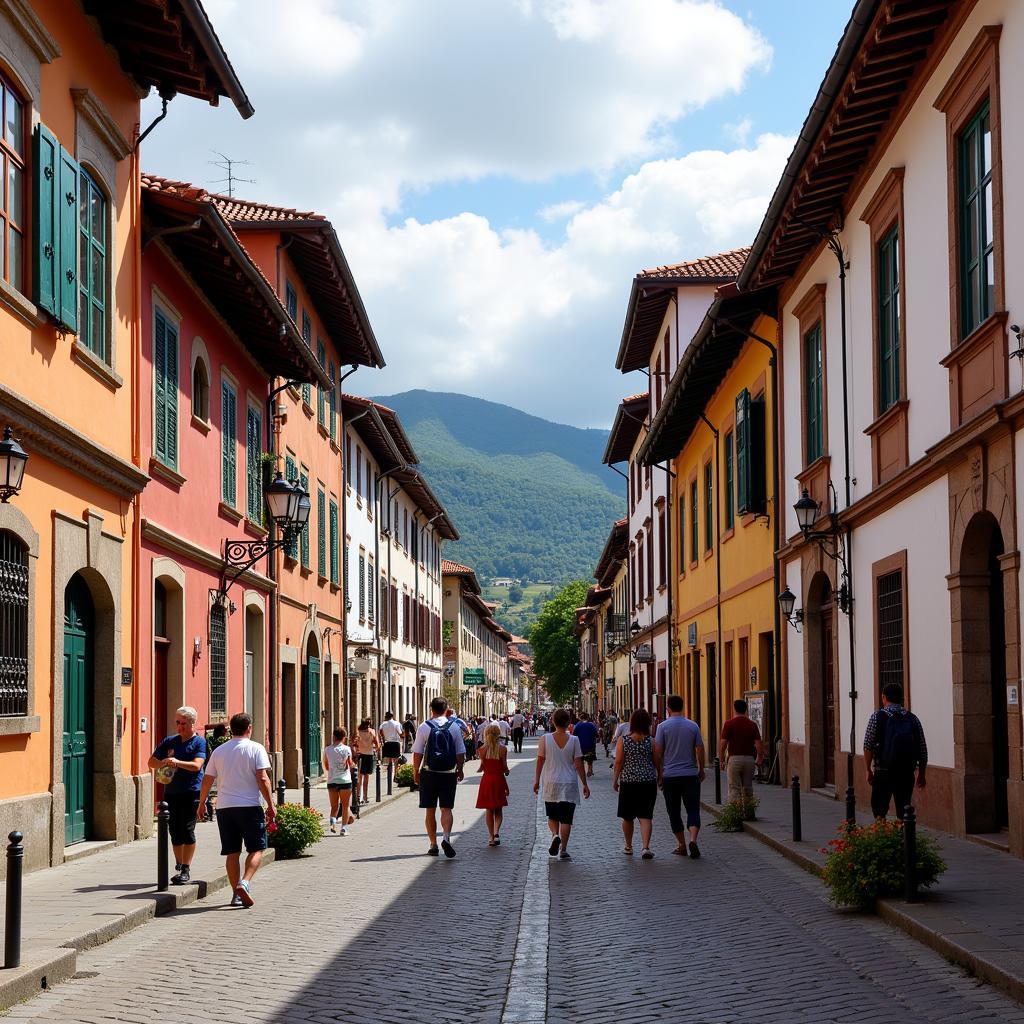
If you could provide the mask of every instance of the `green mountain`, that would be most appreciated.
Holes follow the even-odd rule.
[[[417,390],[374,399],[397,411],[420,459],[421,469],[464,539],[445,545],[445,556],[473,567],[480,577],[507,576],[529,581],[563,582],[573,578],[590,578],[613,521],[624,514],[625,499],[615,482],[620,479],[600,463],[608,432],[551,423],[509,407],[462,395]]]

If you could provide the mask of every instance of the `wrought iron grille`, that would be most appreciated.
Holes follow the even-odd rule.
[[[878,629],[879,685],[880,689],[891,683],[904,685],[904,661],[903,580],[901,571],[896,571],[877,577],[877,613]]]
[[[210,662],[210,684],[211,718],[225,716],[227,712],[226,651],[226,612],[224,606],[219,603],[210,608],[210,633],[209,640]]]
[[[28,606],[29,586],[28,549],[17,537],[7,531],[0,531],[0,717],[23,716],[28,715]]]

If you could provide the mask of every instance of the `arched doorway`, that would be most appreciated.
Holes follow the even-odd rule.
[[[243,701],[245,710],[252,718],[254,739],[269,746],[266,717],[265,621],[263,607],[257,596],[247,593],[245,608]]]
[[[65,845],[69,846],[86,840],[92,831],[92,782],[94,751],[95,608],[89,588],[81,574],[76,572],[65,589],[64,601],[63,656],[63,780],[65,792]]]
[[[301,697],[303,772],[311,778],[319,777],[321,773],[322,737],[321,726],[321,668],[320,651],[315,634],[311,632],[307,640],[303,673],[303,683]]]
[[[970,519],[963,534],[958,572],[952,577],[954,654],[953,663],[955,764],[958,774],[962,774],[964,830],[969,833],[991,833],[1007,827],[1009,823],[1007,793],[1009,770],[1008,721],[1006,699],[1007,672],[1006,655],[1007,631],[1003,565],[1004,541],[998,522],[989,511],[979,511]]]
[[[807,769],[812,787],[835,786],[836,724],[837,713],[836,698],[834,598],[830,580],[824,572],[818,572],[813,576],[807,591],[804,612],[805,646],[807,654],[806,691],[807,722],[806,726],[807,748]]]

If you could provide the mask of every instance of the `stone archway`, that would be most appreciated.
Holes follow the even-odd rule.
[[[818,567],[805,586],[804,613],[805,695],[806,777],[811,787],[834,786],[837,750],[838,722],[835,603],[832,582],[828,573]]]
[[[169,557],[153,558],[152,568],[153,588],[151,639],[152,669],[150,683],[152,687],[151,710],[152,721],[151,730],[154,745],[171,732],[170,724],[177,708],[187,704],[187,683],[185,625],[185,599],[186,577],[184,570]]]

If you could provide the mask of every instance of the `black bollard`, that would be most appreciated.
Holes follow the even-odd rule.
[[[904,857],[905,887],[904,897],[907,903],[917,902],[918,896],[916,873],[916,813],[913,805],[908,805],[904,812]]]
[[[377,758],[375,768],[375,802],[379,803],[381,800],[381,777],[380,762]]]
[[[9,835],[6,863],[6,887],[4,957],[4,969],[19,968],[21,959],[22,885],[24,849],[22,832],[12,831]]]
[[[389,796],[393,795],[393,779],[394,769],[393,762],[389,760],[387,768],[387,795]]]
[[[309,776],[308,775],[303,777],[303,805],[305,808],[309,808],[311,804],[311,788]]]
[[[721,769],[720,760],[717,755],[714,759],[715,799],[716,804],[722,805],[721,777]]]
[[[792,838],[794,842],[798,842],[802,841],[802,828],[800,794],[800,781],[798,775],[793,775],[791,785],[792,807]]]
[[[277,788],[277,806],[279,807],[284,805],[286,801],[286,783],[283,777],[278,779]]]
[[[165,801],[161,801],[158,806],[158,863],[157,868],[158,872],[157,891],[167,891],[169,884],[169,804]]]

